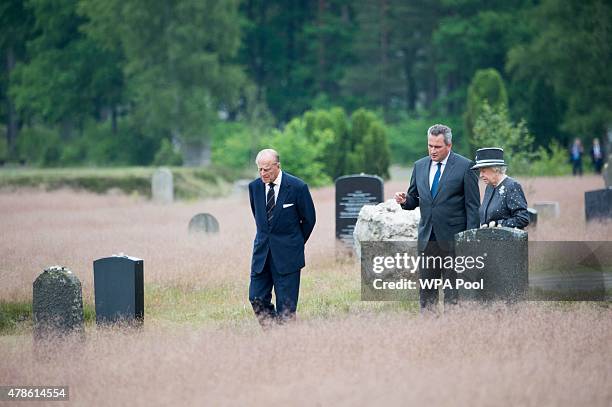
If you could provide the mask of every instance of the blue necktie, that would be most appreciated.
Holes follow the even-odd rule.
[[[441,174],[441,169],[442,163],[438,161],[437,166],[437,170],[434,176],[433,183],[432,181],[431,191],[432,197],[436,198],[435,197],[437,193],[440,178]]]
[[[272,212],[275,206],[275,195],[274,188],[275,184],[271,182],[270,184],[269,182],[269,188],[266,199],[266,205],[267,219],[269,223],[272,220],[273,214]]]

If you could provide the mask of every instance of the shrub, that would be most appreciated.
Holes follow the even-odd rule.
[[[160,147],[156,153],[154,158],[153,165],[158,166],[181,166],[183,162],[181,153],[175,148],[171,141],[167,139],[162,139]]]
[[[29,127],[24,127],[21,131],[17,140],[17,151],[18,157],[35,166],[55,166],[60,163],[61,155],[61,139],[59,134],[56,130],[39,126],[33,126]]]

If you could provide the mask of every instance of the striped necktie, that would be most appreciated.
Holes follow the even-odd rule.
[[[273,210],[275,206],[275,193],[274,188],[275,184],[271,182],[271,183],[267,184],[269,185],[269,189],[267,194],[266,203],[267,219],[269,223],[272,219],[273,215]]]

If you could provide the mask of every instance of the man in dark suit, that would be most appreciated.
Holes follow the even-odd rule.
[[[399,192],[394,195],[396,200],[406,211],[420,207],[421,217],[418,233],[418,250],[426,256],[443,258],[454,253],[454,234],[465,230],[479,227],[479,196],[478,179],[475,173],[471,170],[472,162],[464,157],[451,151],[452,143],[452,132],[448,126],[437,124],[428,129],[428,149],[429,155],[415,162],[407,193]],[[432,261],[429,265],[419,270],[419,279],[433,279],[442,278],[450,281],[453,288],[445,288],[444,293],[445,305],[457,304],[457,291],[455,287],[456,273],[453,269],[444,269],[441,262]],[[438,289],[420,287],[420,304],[422,310],[434,310],[438,300]]]
[[[316,219],[314,204],[307,185],[300,179],[281,170],[279,154],[271,149],[264,149],[258,153],[256,160],[260,177],[249,184],[250,203],[257,230],[253,248],[249,294],[249,300],[261,325],[266,326],[273,322],[284,322],[295,318],[298,299],[300,279],[300,270],[305,266],[304,246],[314,227]],[[276,307],[271,303],[273,287],[276,299]]]

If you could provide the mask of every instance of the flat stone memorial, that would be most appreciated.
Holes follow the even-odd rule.
[[[585,192],[585,213],[587,222],[592,221],[612,219],[612,187],[608,187],[608,188],[592,191]]]
[[[193,233],[200,233],[211,234],[219,232],[219,223],[216,218],[212,215],[208,213],[199,213],[192,218],[189,223],[188,229],[190,234]]]
[[[141,325],[144,320],[144,277],[143,260],[123,255],[116,255],[94,261],[94,280],[96,323],[100,325],[108,323],[123,322],[128,324]]]
[[[529,223],[528,228],[532,229],[537,227],[538,215],[538,211],[533,208],[528,208]]]
[[[457,278],[469,282],[482,282],[482,289],[467,289],[459,287],[459,300],[495,301],[499,300],[514,302],[527,298],[529,282],[528,271],[529,267],[528,256],[528,233],[518,229],[502,227],[494,227],[492,228],[471,229],[455,235],[455,258],[475,259],[474,264],[467,269],[467,261],[462,265],[466,268],[461,272],[456,266]],[[479,256],[482,263],[477,262]],[[478,264],[484,265],[479,269]],[[459,264],[457,259],[455,264]]]
[[[560,210],[559,203],[555,201],[541,201],[539,202],[535,202],[533,208],[537,211],[539,220],[560,218]]]
[[[336,238],[343,242],[349,248],[353,248],[353,234],[361,209],[365,205],[375,205],[383,202],[384,190],[383,180],[379,176],[365,175],[350,175],[340,177],[335,181],[336,195]]]
[[[84,335],[84,322],[81,281],[70,270],[62,266],[53,266],[44,270],[33,283],[33,303],[34,339],[39,340],[51,335],[75,333]]]
[[[158,168],[154,173],[152,177],[152,183],[151,187],[152,195],[152,200],[157,203],[168,204],[173,202],[174,198],[173,177],[172,173],[169,169],[165,168]]]

